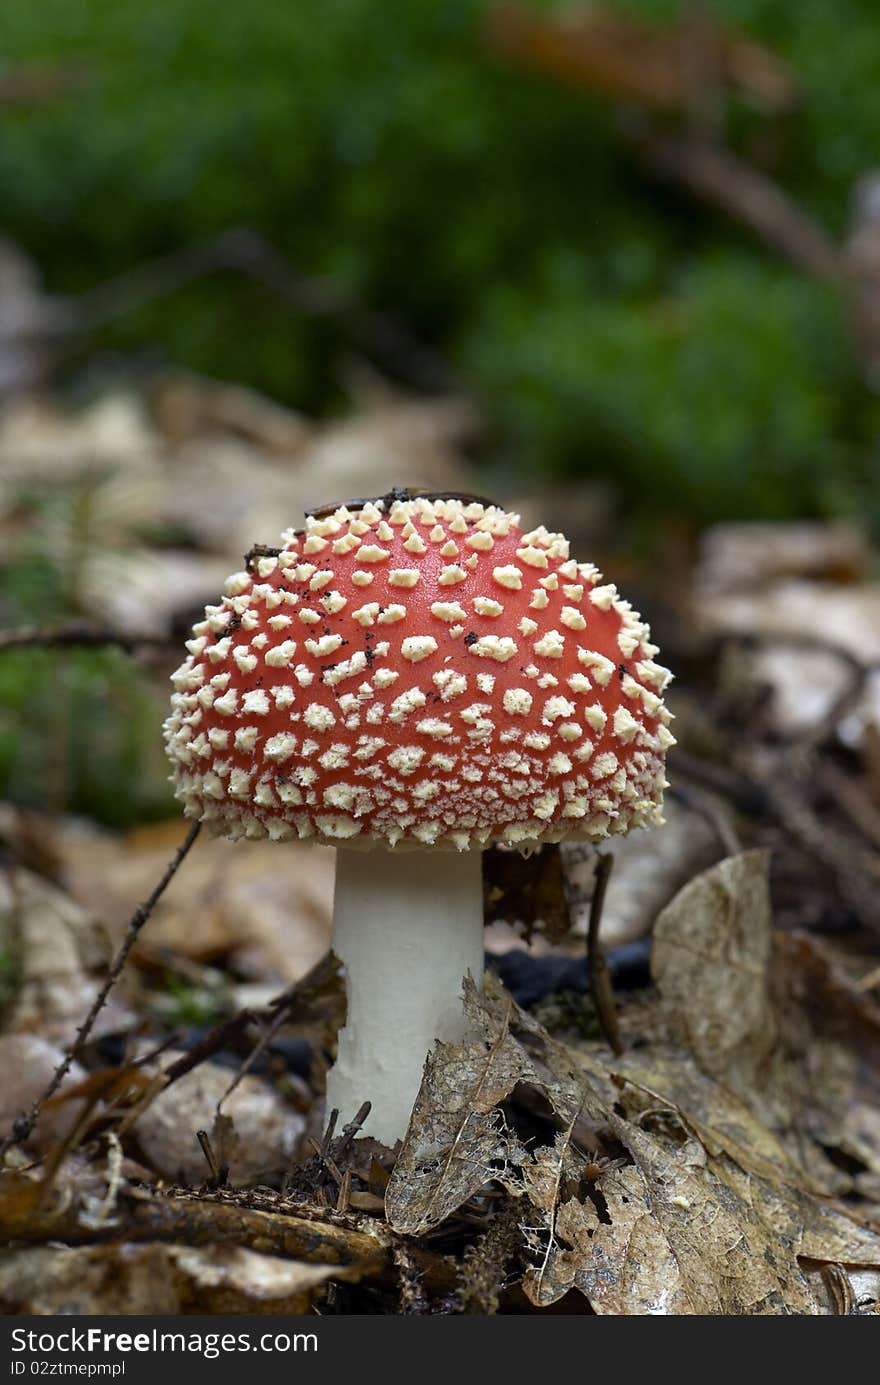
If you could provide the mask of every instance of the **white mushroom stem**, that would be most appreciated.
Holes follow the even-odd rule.
[[[407,851],[398,854],[379,849],[368,851],[337,851],[332,947],[346,968],[347,1022],[340,1034],[337,1062],[327,1077],[327,1110],[339,1108],[338,1131],[367,1099],[373,1104],[363,1130],[389,1146],[404,1136],[422,1078],[425,1059],[437,1039],[452,1043],[463,1037],[466,1028],[462,1004],[463,979],[468,972],[479,985],[483,974],[483,915],[480,852]]]

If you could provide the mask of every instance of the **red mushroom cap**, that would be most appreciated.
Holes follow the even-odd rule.
[[[418,498],[339,508],[328,517],[309,517],[304,532],[286,531],[280,553],[251,558],[248,569],[227,579],[226,595],[194,628],[187,659],[174,676],[173,710],[164,728],[178,798],[217,835],[282,838],[298,837],[351,846],[481,848],[493,841],[519,845],[572,838],[591,839],[661,821],[665,750],[673,741],[661,695],[671,675],[656,663],[647,628],[594,567],[570,560],[567,540],[542,528],[523,534],[517,515],[476,503]]]

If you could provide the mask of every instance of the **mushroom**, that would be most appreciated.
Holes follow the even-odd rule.
[[[493,842],[521,850],[567,839],[594,840],[660,821],[669,717],[661,696],[669,677],[640,618],[593,566],[572,560],[566,539],[541,527],[523,533],[517,515],[480,502],[395,495],[307,517],[304,531],[286,530],[280,550],[255,549],[246,569],[227,579],[225,596],[193,629],[165,728],[178,799],[216,835],[328,843],[338,848],[332,946],[346,969],[348,1016],[328,1083],[327,1102],[349,1120],[364,1100],[372,1101],[366,1131],[390,1146],[405,1133],[428,1053],[436,1040],[453,1041],[464,1033],[461,987],[468,972],[479,984],[483,967],[481,851]]]

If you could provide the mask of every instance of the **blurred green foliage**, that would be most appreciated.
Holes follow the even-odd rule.
[[[64,649],[5,653],[0,664],[0,796],[37,811],[79,813],[122,828],[173,813],[172,793],[164,777],[159,730],[164,706],[151,694],[139,669],[121,651],[76,651]]]
[[[217,5],[214,0],[6,0],[0,42],[4,63],[56,60],[81,78],[78,87],[43,104],[1,113],[0,190],[2,226],[36,257],[53,292],[79,292],[117,272],[237,225],[257,228],[306,273],[327,275],[354,299],[389,312],[445,355],[483,406],[490,424],[480,458],[489,471],[516,468],[512,484],[531,488],[558,478],[599,477],[619,488],[633,543],[664,513],[700,524],[722,517],[852,513],[879,520],[878,402],[861,381],[844,295],[788,266],[732,222],[646,176],[620,141],[610,104],[505,66],[488,52],[482,37],[488,1],[253,0],[247,5]],[[170,799],[157,731],[165,699],[121,653],[29,651],[0,659],[0,782],[7,797],[35,807],[73,809],[121,826],[169,810]],[[772,131],[744,106],[728,111],[728,137],[838,237],[845,233],[854,186],[880,150],[880,28],[873,0],[716,0],[704,8],[766,44],[790,64],[802,99]],[[250,382],[306,410],[331,411],[340,404],[340,338],[331,325],[285,313],[266,290],[226,274],[131,314],[101,336],[97,346]],[[9,625],[81,614],[90,553],[109,546],[87,477],[83,488],[17,496],[23,535],[0,569],[0,621]],[[687,0],[605,0],[606,6],[666,25],[682,16]]]
[[[164,989],[152,994],[152,1006],[165,1026],[170,1030],[211,1027],[234,1011],[226,979],[221,972],[206,972],[208,984],[198,984],[172,973],[167,976]]]
[[[158,731],[168,701],[165,685],[158,691],[128,654],[116,649],[29,648],[0,655],[0,795],[26,807],[44,811],[81,813],[118,826],[129,826],[146,819],[166,816],[173,803]],[[7,542],[0,568],[0,626],[46,626],[88,614],[88,594],[95,560],[113,563],[100,508],[102,473],[97,472],[48,489],[23,486],[7,498],[18,517],[17,531]]]
[[[44,263],[53,289],[74,291],[142,259],[237,224],[258,227],[306,271],[325,273],[369,304],[387,309],[447,354],[488,409],[493,426],[486,460],[516,464],[538,475],[612,475],[632,501],[707,518],[835,511],[862,506],[877,472],[877,404],[860,383],[844,305],[835,294],[784,264],[725,219],[646,179],[615,136],[613,113],[600,100],[512,70],[488,54],[481,38],[487,0],[403,0],[386,7],[364,0],[259,0],[228,6],[199,0],[43,0],[39,7],[11,0],[4,8],[3,47],[6,61],[53,57],[83,66],[83,85],[75,94],[4,118],[0,157],[3,222]],[[880,146],[880,102],[871,98],[880,66],[880,27],[872,0],[715,0],[713,12],[768,44],[792,65],[803,100],[776,137],[771,172],[836,234],[844,230],[854,182],[870,168]],[[227,279],[193,288],[130,317],[104,339],[113,348],[157,348],[174,362],[254,383],[309,409],[334,407],[339,343],[329,327],[286,317],[261,289]],[[608,0],[609,6],[664,23],[682,14],[681,0]],[[731,113],[738,141],[756,140],[755,115]]]

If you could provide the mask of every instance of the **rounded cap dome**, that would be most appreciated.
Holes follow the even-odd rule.
[[[571,560],[567,540],[542,528],[523,533],[516,514],[459,499],[374,501],[307,520],[304,532],[286,531],[280,552],[256,557],[226,582],[226,595],[194,628],[187,659],[173,677],[172,712],[164,728],[178,798],[217,835],[281,838],[295,837],[351,846],[481,848],[495,841],[520,846],[571,838],[592,839],[661,821],[665,750],[673,743],[661,695],[671,675],[655,662],[647,626],[593,566]]]

